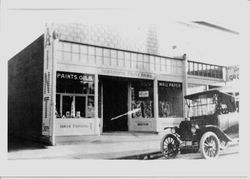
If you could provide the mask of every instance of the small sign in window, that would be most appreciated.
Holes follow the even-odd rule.
[[[141,98],[144,98],[149,97],[149,91],[139,91],[139,95],[137,95]]]

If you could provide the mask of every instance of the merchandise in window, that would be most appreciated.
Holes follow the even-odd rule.
[[[137,117],[144,118],[152,118],[153,116],[153,81],[143,80],[139,80],[141,81],[136,81],[132,82],[131,87],[131,103],[132,110],[137,109],[139,109],[139,111],[135,113],[132,114],[132,118],[139,118]]]
[[[90,118],[94,117],[95,106],[94,103],[94,75],[86,74],[75,73],[63,72],[59,72],[58,70],[57,75],[57,83],[56,88],[57,92],[56,97],[56,117],[59,118]]]
[[[163,117],[161,118],[168,117],[183,117],[183,112],[182,87],[182,83],[173,82],[169,82],[159,81],[158,84],[158,90],[159,102],[158,106],[159,112],[159,117]]]

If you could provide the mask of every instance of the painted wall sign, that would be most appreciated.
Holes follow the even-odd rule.
[[[59,118],[61,119],[56,119],[55,126],[55,135],[58,136],[62,136],[79,135],[90,134],[94,133],[94,120],[93,118],[87,119],[79,119],[75,118],[67,119],[63,119]]]
[[[239,80],[239,66],[231,66],[227,68],[227,81]]]
[[[162,81],[158,82],[158,83],[160,87],[175,88],[182,88],[182,83],[174,82],[167,82]]]
[[[64,129],[68,128],[66,129],[79,128],[88,128],[92,129],[92,126],[90,126],[86,124],[60,124],[59,127],[60,129]]]
[[[43,84],[43,109],[42,128],[42,135],[47,136],[52,136],[52,130],[53,110],[53,72],[53,61],[52,42],[52,38],[50,30],[51,29],[47,27],[46,29],[44,41],[44,65]]]

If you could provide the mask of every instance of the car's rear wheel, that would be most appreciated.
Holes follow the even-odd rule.
[[[219,140],[216,134],[212,132],[208,132],[204,133],[200,141],[200,150],[202,155],[205,159],[209,159],[216,158],[219,156],[220,149],[220,145]]]
[[[178,140],[175,136],[171,134],[166,134],[168,135],[164,136],[161,142],[161,149],[162,153],[165,158],[175,158],[179,151],[179,146],[180,144]]]

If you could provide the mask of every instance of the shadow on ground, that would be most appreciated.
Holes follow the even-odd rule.
[[[18,140],[11,140],[13,141],[8,141],[8,152],[21,150],[34,149],[34,150],[37,149],[46,149],[47,147],[47,145],[42,143],[34,142],[35,141],[22,140],[16,141]]]

